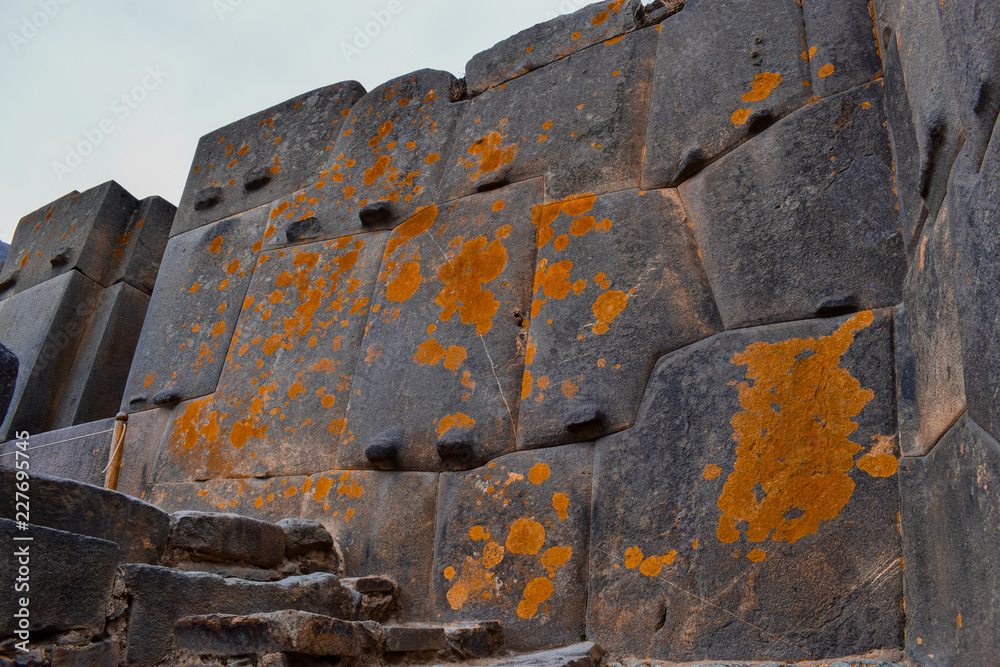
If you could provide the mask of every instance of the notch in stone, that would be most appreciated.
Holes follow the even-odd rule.
[[[443,461],[455,467],[467,466],[473,462],[475,457],[475,441],[473,429],[455,427],[450,429],[440,436],[436,445],[438,457]]]
[[[165,389],[155,394],[150,401],[153,404],[157,406],[164,406],[174,404],[180,402],[181,396],[173,390]]]
[[[249,191],[253,191],[258,190],[266,186],[271,181],[273,176],[269,167],[258,167],[253,169],[244,176],[244,188]]]
[[[223,198],[223,191],[221,187],[214,186],[205,188],[196,193],[194,203],[195,210],[200,211],[206,210],[215,206],[222,202]]]
[[[364,227],[374,229],[391,227],[392,223],[397,217],[397,212],[393,202],[386,200],[380,200],[366,205],[359,210],[359,219]]]
[[[602,409],[595,401],[580,401],[571,405],[565,414],[564,418],[567,430],[571,432],[575,432],[594,429],[600,429],[604,422],[605,417]]]
[[[823,302],[814,312],[814,317],[819,318],[829,318],[842,316],[855,313],[860,310],[856,297],[852,295],[848,295],[829,299]]]
[[[6,291],[13,288],[17,284],[18,272],[19,271],[15,270],[7,277],[0,283],[0,292]]]
[[[402,429],[394,428],[375,436],[365,449],[366,459],[379,470],[395,470],[399,468],[400,462],[399,457],[405,443]]]
[[[58,249],[54,255],[50,259],[50,264],[54,267],[59,267],[68,264],[70,257],[72,253],[72,249],[68,247],[63,247]]]
[[[285,231],[286,240],[290,243],[318,238],[322,233],[322,226],[318,219],[314,216],[295,221],[289,224]]]
[[[510,177],[506,174],[498,174],[493,177],[478,184],[476,189],[478,193],[483,193],[502,188],[510,184]]]

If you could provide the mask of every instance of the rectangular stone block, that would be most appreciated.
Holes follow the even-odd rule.
[[[113,418],[39,434],[30,434],[28,448],[30,459],[31,473],[63,478],[97,486],[103,486],[105,478],[104,470],[108,463],[115,422]],[[0,445],[0,465],[14,467],[17,438],[12,430],[10,440]]]
[[[164,255],[160,274],[138,344],[121,407],[122,411],[131,413],[206,395],[215,391],[261,247],[267,208],[262,207],[171,239]]]
[[[483,94],[472,101],[457,128],[455,142],[442,183],[440,200],[457,198],[503,185],[542,176],[546,177],[546,202],[582,193],[600,194],[638,187],[641,168],[643,136],[638,131],[646,122],[655,53],[656,29],[645,29],[598,44]]]
[[[179,511],[170,515],[167,548],[183,552],[195,560],[213,562],[242,562],[252,567],[273,568],[282,564],[285,554],[285,534],[283,529],[274,523],[248,517],[231,514],[190,511]]]
[[[399,593],[396,612],[401,621],[428,621],[430,581],[434,552],[434,539],[439,475],[430,473],[408,472],[349,471],[335,470],[311,477],[304,487],[301,517],[321,522],[337,541],[343,552],[345,573],[350,577],[386,576],[396,582]]]
[[[852,316],[771,326],[721,334],[663,357],[652,374],[635,427],[597,442],[591,540],[590,589],[587,636],[611,651],[675,661],[716,660],[798,660],[818,656],[841,656],[900,646],[903,631],[902,580],[898,526],[899,498],[891,311],[866,311]]]
[[[358,102],[344,121],[331,157],[309,187],[275,202],[271,210],[271,223],[265,235],[265,247],[270,248],[313,240],[326,239],[397,226],[412,216],[422,206],[439,203],[438,188],[451,144],[454,127],[467,105],[450,103],[449,90],[455,80],[451,73],[424,69],[392,80],[375,89]]]
[[[1000,567],[997,562],[1000,551],[1000,444],[965,414],[926,458],[902,458],[900,470],[903,548],[906,567],[904,572],[907,625],[906,647],[909,657],[918,664],[966,665],[991,664],[1000,650],[1000,640],[995,629],[1000,625]]]
[[[651,368],[660,356],[720,331],[722,326],[699,252],[675,190],[641,191],[630,191],[545,205],[538,226],[538,258],[519,414],[518,449],[523,449],[591,440],[632,426]]]
[[[442,474],[432,579],[435,622],[500,620],[509,649],[524,651],[559,646],[576,641],[583,634],[586,615],[593,448],[590,444],[510,454],[474,471]],[[617,600],[619,610],[624,601]]]
[[[171,227],[177,210],[174,205],[159,197],[150,197],[141,201],[132,216],[128,229],[118,240],[118,247],[114,250],[113,265],[115,269],[114,282],[122,281],[148,294],[153,292],[161,260],[166,247]]]
[[[491,48],[477,54],[466,65],[466,82],[468,94],[476,96],[505,82],[559,60],[584,49],[635,30],[640,24],[642,5],[641,0],[604,1],[585,6],[575,12],[538,24],[500,42]]]
[[[812,95],[823,98],[872,81],[882,76],[882,63],[873,4],[871,0],[812,0],[801,5],[805,24],[806,50],[800,55],[809,62]]]
[[[174,236],[270,203],[315,181],[322,165],[328,160],[337,137],[351,108],[365,93],[363,86],[352,80],[311,91],[237,121],[204,136],[199,142],[171,233]]]
[[[786,115],[806,104],[811,98],[809,63],[802,57],[806,42],[801,4],[793,0],[762,2],[755,0],[688,0],[680,13],[661,24],[643,162],[642,187],[650,189],[678,185],[694,173]]]
[[[116,491],[144,500],[154,470],[157,456],[164,433],[170,421],[171,410],[167,407],[131,414],[128,419],[125,436],[122,445],[122,454]]]
[[[175,483],[158,483],[151,485],[146,495],[148,501],[170,513],[187,510],[210,512],[227,512],[258,519],[274,522],[300,515],[303,497],[309,490],[307,477],[278,477],[267,479],[222,479],[203,482]]]
[[[873,83],[812,104],[790,115],[761,136],[735,150],[680,187],[680,194],[692,224],[726,329],[893,306],[900,302],[907,264],[896,218],[891,157],[885,128],[881,83]]]

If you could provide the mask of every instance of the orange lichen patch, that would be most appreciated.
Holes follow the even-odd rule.
[[[539,523],[530,519],[522,518],[515,521],[506,540],[506,550],[513,554],[534,555],[540,551],[545,541],[546,533],[545,528]]]
[[[751,90],[741,96],[742,102],[752,102],[765,100],[777,86],[781,84],[784,79],[779,73],[765,72],[757,74],[751,84]]]
[[[540,606],[549,599],[554,591],[554,587],[551,581],[546,578],[536,578],[527,584],[524,591],[524,598],[519,604],[517,610],[518,616],[523,619],[530,619],[537,615]]]
[[[606,333],[610,330],[610,326],[621,313],[627,305],[628,301],[628,296],[623,292],[616,290],[611,290],[600,295],[592,307],[592,311],[597,319],[597,323],[593,327],[594,334],[599,335]]]
[[[460,369],[468,355],[466,348],[459,346],[450,346],[444,357],[444,367],[451,371],[457,371]]]
[[[870,104],[872,103],[867,101],[862,103],[862,108],[865,109],[869,109],[872,105]]]
[[[674,550],[665,555],[659,556],[652,556],[643,560],[639,567],[640,572],[647,577],[656,577],[661,573],[663,566],[672,564],[675,560],[678,552]]]
[[[818,47],[814,46],[807,51],[804,51],[800,54],[802,58],[807,61],[811,61],[815,55],[817,51]]]
[[[208,247],[208,252],[212,254],[216,254],[220,252],[224,243],[224,239],[221,235],[212,241]]]
[[[538,463],[529,471],[528,478],[533,485],[539,485],[547,481],[551,476],[551,471],[549,465],[545,463]]]
[[[624,557],[624,564],[627,569],[634,569],[640,566],[644,558],[643,552],[637,547],[632,547],[627,550]]]
[[[420,344],[413,358],[414,362],[420,365],[437,365],[445,355],[446,351],[444,347],[439,344],[437,340],[432,338]]]
[[[873,477],[885,478],[894,476],[898,470],[898,459],[894,456],[895,446],[895,436],[885,436],[878,434],[872,437],[872,444],[869,452],[857,461],[857,467]]]
[[[818,75],[820,78],[824,78],[828,77],[834,73],[835,68],[832,63],[828,63],[818,70]]]
[[[579,386],[575,383],[569,380],[567,380],[562,383],[561,388],[562,392],[565,396],[571,400],[575,398],[579,391]]]
[[[571,34],[571,41],[575,41],[581,38],[582,37],[582,33],[578,31],[575,32]]]
[[[572,289],[572,284],[569,279],[573,265],[572,261],[566,260],[548,265],[548,260],[543,258],[539,263],[536,271],[534,285],[534,292],[536,296],[541,289],[546,298],[564,299]],[[533,318],[539,316],[534,304],[531,312]]]
[[[745,125],[748,120],[750,115],[752,111],[752,108],[748,108],[744,109],[737,109],[731,116],[731,121],[736,125]]]
[[[534,380],[530,370],[525,370],[522,379],[522,391],[521,396],[523,401],[529,398],[532,392]]]
[[[453,567],[449,566],[444,571],[444,576],[446,580],[450,580],[454,579],[457,573]]]
[[[491,209],[495,212],[499,212],[503,210],[505,206],[505,201],[501,199],[494,202]]]
[[[553,495],[553,507],[557,512],[559,520],[564,522],[568,517],[568,510],[570,502],[568,496],[562,493],[557,493]]]
[[[482,526],[475,526],[469,530],[470,539],[474,541],[480,541],[489,540],[491,536],[487,529]]]
[[[217,336],[221,335],[225,333],[227,329],[226,322],[224,321],[220,321],[214,325],[211,331],[212,335]]]
[[[197,292],[200,288],[200,284],[196,282],[195,281],[189,290],[189,293],[193,294]]]
[[[506,249],[500,240],[489,241],[484,235],[465,242],[460,251],[439,269],[438,278],[444,284],[434,302],[443,309],[439,317],[443,321],[449,321],[458,312],[463,325],[475,324],[478,335],[484,335],[491,330],[494,317],[499,308],[499,303],[494,297],[493,292],[483,287],[501,275],[507,264],[508,258]]]
[[[610,16],[609,12],[605,11],[601,11],[596,15],[592,21],[591,20],[592,25],[598,26],[604,23]]]
[[[484,174],[495,172],[504,166],[512,163],[519,149],[517,144],[503,146],[503,137],[499,132],[493,131],[472,144],[466,151],[478,159],[467,162],[466,168],[471,168],[478,160],[478,169],[470,175],[470,180],[476,181]]]
[[[145,376],[143,384],[144,388],[150,388],[154,383],[156,379],[157,375],[154,371]]]
[[[437,218],[439,211],[437,206],[430,206],[421,209],[409,219],[397,228],[388,243],[384,257],[389,258],[402,245],[430,229]]]
[[[420,270],[420,263],[411,261],[403,263],[396,277],[388,283],[385,294],[387,299],[394,302],[399,303],[405,302],[415,294],[421,285],[423,280]]]
[[[373,166],[365,171],[364,182],[365,186],[370,186],[384,176],[390,165],[392,160],[391,156],[387,155],[381,155],[376,160]]]
[[[438,435],[442,436],[453,428],[466,428],[471,429],[475,427],[476,423],[474,419],[463,413],[457,413],[442,418],[438,423]]]
[[[854,334],[872,325],[874,315],[869,311],[854,316],[828,337],[791,339],[777,343],[755,343],[732,357],[732,364],[747,366],[746,381],[737,384],[742,411],[732,417],[737,459],[717,504],[722,513],[716,535],[725,544],[739,540],[738,522],[746,522],[746,537],[752,542],[762,542],[768,538],[792,543],[819,530],[820,523],[835,518],[850,499],[856,486],[848,474],[861,447],[848,439],[858,426],[852,421],[875,396],[838,364],[854,340]],[[763,498],[754,492],[759,485]],[[789,512],[796,512],[798,516],[788,518]]]
[[[363,496],[365,491],[364,487],[358,484],[353,474],[345,471],[340,477],[338,481],[340,482],[337,489],[337,494],[341,496],[345,496],[349,498],[359,499]]]
[[[454,583],[449,590],[446,597],[452,610],[461,610],[468,600],[474,596],[491,597],[495,588],[495,581],[493,573],[480,562],[468,556],[456,581],[453,576]]]
[[[505,552],[504,547],[493,541],[489,541],[484,548],[481,561],[484,567],[488,569],[492,569],[498,565],[504,560]]]
[[[569,561],[572,556],[573,551],[572,547],[567,546],[565,547],[553,547],[547,550],[541,558],[541,563],[548,571],[550,577],[554,577],[557,569],[563,566]]]
[[[703,478],[707,480],[714,480],[718,478],[722,473],[722,469],[718,466],[714,464],[707,464],[703,472]]]
[[[747,558],[753,562],[758,563],[763,562],[766,558],[766,552],[761,549],[755,549],[747,554]]]

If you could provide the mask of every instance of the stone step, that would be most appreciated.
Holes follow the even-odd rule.
[[[409,653],[438,652],[446,648],[446,633],[443,626],[418,625],[384,626],[384,638],[383,651],[389,653]]]
[[[244,564],[262,568],[272,568],[281,565],[284,561],[286,546],[285,532],[282,527],[269,522],[238,515],[229,514],[182,511],[170,515],[167,562],[172,565],[186,560]]]
[[[586,642],[549,651],[523,655],[496,663],[497,667],[598,667],[606,654],[603,648],[592,642]]]

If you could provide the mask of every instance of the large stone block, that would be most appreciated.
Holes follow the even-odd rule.
[[[733,151],[681,187],[680,193],[694,230],[726,329],[897,305],[901,300],[906,263],[896,218],[891,157],[884,122],[881,83],[873,83],[812,104],[778,123],[765,134]]]
[[[900,645],[903,629],[901,564],[898,526],[899,496],[891,311],[864,312],[851,316],[723,333],[662,358],[654,371],[634,428],[597,442],[591,540],[590,600],[587,636],[612,651],[679,661],[716,659],[757,660],[849,655]]]
[[[520,449],[585,441],[630,427],[635,416],[650,372],[659,356],[718,332],[722,326],[698,250],[675,190],[641,192],[636,190],[546,205],[541,214],[537,243],[539,247],[519,418],[518,445]]]
[[[271,522],[232,514],[181,511],[170,514],[168,547],[188,553],[199,560],[222,562],[242,562],[254,567],[271,568],[278,566],[283,562],[285,551],[285,534],[282,528]]]
[[[95,636],[104,633],[106,608],[111,596],[113,583],[119,560],[119,547],[112,542],[29,525],[23,531],[15,521],[0,519],[0,538],[5,546],[0,556],[1,569],[5,572],[5,592],[0,598],[0,638],[13,637],[15,630],[21,629],[15,614],[22,608],[21,599],[27,598],[30,617],[28,628],[33,636],[75,630],[86,636]],[[29,589],[19,592],[13,587],[19,583],[28,583]]]
[[[102,487],[105,480],[105,469],[108,465],[115,422],[114,418],[39,434],[29,434],[28,449],[32,474],[41,474],[71,480]],[[12,430],[10,440],[0,446],[0,465],[14,466],[17,441]]]
[[[432,584],[435,622],[447,622],[492,619],[501,621],[508,647],[517,650],[547,648],[574,642],[584,633],[587,599],[588,537],[591,500],[593,445],[572,445],[564,447],[508,455],[472,472],[442,474]]]
[[[150,197],[141,201],[133,214],[127,230],[119,239],[119,247],[114,250],[113,266],[117,269],[114,275],[115,280],[120,280],[148,294],[153,292],[161,260],[167,244],[170,231],[177,209],[174,205],[159,197]]]
[[[188,510],[211,512],[229,512],[248,517],[275,522],[285,518],[300,516],[303,496],[309,489],[307,477],[276,478],[266,479],[245,478],[241,479],[222,479],[203,482],[171,483],[158,483],[151,486],[146,495],[150,502],[168,512]]]
[[[6,347],[0,344],[0,420],[4,420],[15,390],[18,375],[19,365],[19,361],[16,355]]]
[[[580,193],[605,193],[638,187],[642,160],[643,138],[637,130],[646,123],[655,53],[656,29],[644,29],[594,46],[486,92],[472,101],[456,131],[455,142],[441,186],[442,199],[452,199],[506,184],[541,176],[546,177],[546,200],[553,201]]]
[[[125,435],[122,445],[122,454],[116,491],[138,498],[144,498],[149,484],[151,482],[157,456],[164,433],[170,422],[171,410],[167,407],[131,414],[127,422]]]
[[[450,73],[433,70],[420,70],[385,83],[359,101],[345,120],[332,155],[310,186],[272,204],[271,223],[265,235],[265,247],[275,247],[310,240],[334,238],[361,232],[395,227],[410,217],[422,206],[439,202],[438,187],[451,144],[453,128],[467,105],[450,103],[449,90],[455,80]]]
[[[466,65],[466,82],[468,94],[476,96],[503,83],[585,49],[635,30],[640,24],[642,5],[641,0],[609,1],[605,0],[584,7],[575,12],[538,24],[500,42],[491,48],[474,56]]]
[[[302,517],[322,522],[343,550],[345,574],[352,577],[385,576],[395,581],[399,592],[397,614],[405,621],[427,620],[429,612],[430,579],[434,554],[434,539],[439,475],[431,473],[363,471],[330,471],[311,478],[303,488]]]
[[[810,64],[812,94],[820,98],[827,97],[874,80],[882,75],[882,63],[872,0],[814,0],[802,3],[802,12],[804,17],[807,49],[802,55]]]
[[[351,390],[346,426],[338,454],[338,467],[348,469],[377,467],[425,470],[471,468],[514,449],[517,407],[522,374],[531,278],[535,259],[535,206],[541,202],[541,180],[535,180],[423,210],[395,230],[389,240]]]
[[[366,92],[358,82],[349,81],[314,90],[230,124],[204,136],[199,142],[171,234],[173,236],[264,205],[314,182],[321,167],[329,158],[337,136],[351,108]]]
[[[121,562],[157,564],[165,546],[170,519],[166,513],[142,501],[100,487],[64,479],[37,474],[32,465],[29,496],[32,522],[38,526],[113,542],[119,546]],[[17,511],[13,493],[0,497],[0,517],[14,521]],[[0,468],[0,481],[5,489],[14,489],[16,472],[10,468]]]
[[[906,648],[910,657],[921,665],[991,665],[1000,651],[1000,637],[995,629],[1000,625],[1000,566],[997,561],[1000,553],[1000,444],[967,416],[963,416],[926,458],[903,458],[900,470],[907,626]]]
[[[212,574],[180,572],[161,567],[144,565],[125,565],[122,569],[131,602],[128,614],[128,634],[123,664],[150,667],[160,662],[174,646],[173,633],[174,624],[182,618],[210,614],[244,615],[289,610],[305,611],[349,620],[356,606],[355,594],[343,587],[336,575],[318,574],[290,577],[279,582],[254,582],[224,578]]]
[[[161,271],[138,344],[122,403],[122,411],[133,412],[210,394],[215,391],[261,246],[268,208],[262,207],[244,214],[229,218],[171,239],[164,254]]]
[[[900,415],[900,447],[904,456],[925,456],[966,409],[964,380],[955,275],[956,250],[952,242],[947,200],[940,210],[937,220],[924,226],[921,239],[904,286],[904,305],[896,308],[896,354],[898,403]]]
[[[683,11],[661,24],[649,120],[647,125],[642,184],[644,188],[675,186],[704,166],[787,114],[805,105],[811,98],[809,63],[802,57],[806,42],[801,5],[794,0],[778,0],[762,3],[755,0],[688,0]]]

